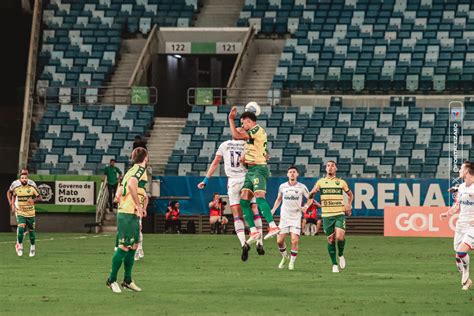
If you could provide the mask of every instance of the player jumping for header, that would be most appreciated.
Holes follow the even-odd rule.
[[[276,236],[280,230],[275,223],[271,211],[271,209],[265,198],[266,192],[266,185],[269,174],[267,163],[268,152],[267,151],[267,135],[264,129],[256,123],[257,119],[255,114],[251,112],[244,112],[240,117],[244,131],[239,131],[235,125],[235,120],[237,113],[237,108],[233,107],[229,114],[229,122],[233,138],[237,140],[246,140],[244,155],[241,158],[241,162],[247,166],[248,170],[241,192],[240,204],[244,213],[244,217],[250,228],[250,236],[247,242],[249,244],[259,240],[261,235],[256,228],[250,203],[253,197],[255,197],[259,209],[262,213],[269,225],[269,231],[264,240]]]
[[[227,186],[230,205],[234,219],[234,225],[237,236],[241,244],[242,250],[241,260],[245,262],[248,258],[249,246],[246,242],[245,235],[245,228],[243,220],[242,211],[240,204],[240,193],[244,183],[247,170],[243,165],[240,160],[244,152],[245,141],[241,140],[227,140],[220,145],[203,181],[198,184],[198,189],[203,189],[207,184],[209,179],[213,174],[219,165],[220,162],[223,158],[225,167],[225,173],[228,178]],[[255,203],[255,198],[251,202],[252,211],[254,215],[253,219],[259,232],[262,233],[262,221]],[[265,254],[263,246],[262,237],[257,242],[257,251],[260,256]],[[242,128],[237,128],[238,132],[242,132]]]

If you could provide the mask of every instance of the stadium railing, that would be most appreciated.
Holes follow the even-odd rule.
[[[97,199],[96,210],[96,223],[101,223],[103,220],[105,215],[108,198],[107,181],[108,180],[104,179],[101,184],[98,195]],[[96,226],[95,230],[96,234],[100,232],[100,227]]]
[[[148,37],[145,45],[141,53],[129,82],[129,86],[137,85],[142,84],[146,84],[146,74],[150,64],[151,64],[153,53],[154,52],[158,51],[159,40],[158,37],[158,26],[154,25]]]
[[[260,89],[232,88],[222,88],[216,87],[200,88],[192,87],[187,89],[187,103],[189,106],[222,105],[244,105],[252,100],[257,101],[261,105],[276,105],[280,104],[280,95],[278,90]]]
[[[248,31],[244,40],[241,52],[238,55],[232,71],[227,84],[227,88],[233,88],[239,86],[240,80],[242,80],[250,62],[252,58],[251,57],[256,53],[248,50],[254,48],[255,46],[249,44],[254,41],[256,32],[252,24]]]
[[[42,90],[38,95],[38,103],[43,104],[44,106],[55,103],[81,105],[132,105],[130,104],[157,105],[157,87],[139,87],[148,89],[148,102],[144,102],[133,98],[138,98],[134,93],[137,87],[133,86],[83,86],[81,87],[62,87],[58,88],[54,87],[45,87],[40,89]]]
[[[25,87],[25,91],[23,111],[23,122],[19,156],[19,169],[27,167],[29,150],[30,140],[33,109],[33,100],[35,84],[38,51],[41,27],[41,21],[43,1],[41,0],[36,0],[34,4],[33,16],[29,49],[27,72]]]

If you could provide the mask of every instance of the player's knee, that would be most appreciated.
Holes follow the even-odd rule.
[[[128,252],[129,248],[123,245],[119,245],[119,248],[124,251]]]
[[[258,191],[256,192],[255,193],[255,197],[258,198],[265,198],[266,192],[262,191]]]

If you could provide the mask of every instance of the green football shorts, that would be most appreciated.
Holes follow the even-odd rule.
[[[139,243],[140,234],[140,230],[139,217],[133,214],[119,213],[117,215],[117,231],[118,241],[119,245],[122,245],[126,247],[131,247],[134,245]]]
[[[252,165],[254,166],[249,166],[248,171],[245,177],[244,184],[241,190],[247,189],[253,192],[262,191],[266,192],[267,186],[267,180],[270,174],[269,170],[267,165]]]
[[[326,236],[330,236],[331,235],[335,232],[335,228],[339,228],[345,231],[346,229],[346,221],[344,213],[339,215],[327,217],[322,217],[323,227]]]
[[[16,216],[17,221],[17,225],[21,224],[25,224],[28,229],[30,230],[34,230],[35,228],[35,216],[31,217],[26,217],[19,215]]]

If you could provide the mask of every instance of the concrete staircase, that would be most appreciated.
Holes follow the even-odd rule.
[[[280,53],[258,53],[253,59],[245,76],[244,83],[240,88],[245,89],[240,93],[240,97],[236,100],[238,104],[245,104],[251,101],[264,104],[267,102],[267,93],[271,86],[272,80],[280,58]]]
[[[116,214],[114,213],[106,213],[103,221],[102,222],[101,232],[115,233],[117,230]]]
[[[112,76],[106,84],[107,87],[102,98],[102,103],[114,103],[125,104],[130,103],[129,89],[119,89],[121,88],[128,87],[129,81],[132,75],[142,50],[146,43],[146,39],[138,38],[132,39],[125,39],[122,41],[122,45],[120,53],[120,59],[119,59],[114,72]],[[115,101],[114,98],[114,93],[115,95]]]
[[[261,104],[268,104],[269,102],[267,95],[270,89],[274,74],[279,62],[285,43],[285,39],[251,39],[248,46],[242,54],[242,58],[239,64],[240,69],[237,70],[229,85],[231,89],[228,93],[228,102],[235,104],[245,104],[251,101],[255,101]]]
[[[163,175],[166,165],[177,140],[183,127],[185,126],[186,118],[176,118],[156,117],[154,123],[154,127],[149,138],[148,137],[147,147],[149,151],[150,160],[150,164],[152,168],[153,175]]]
[[[195,27],[235,27],[242,8],[244,4],[244,0],[204,0],[201,2],[203,6],[200,8],[200,12],[195,23]]]

